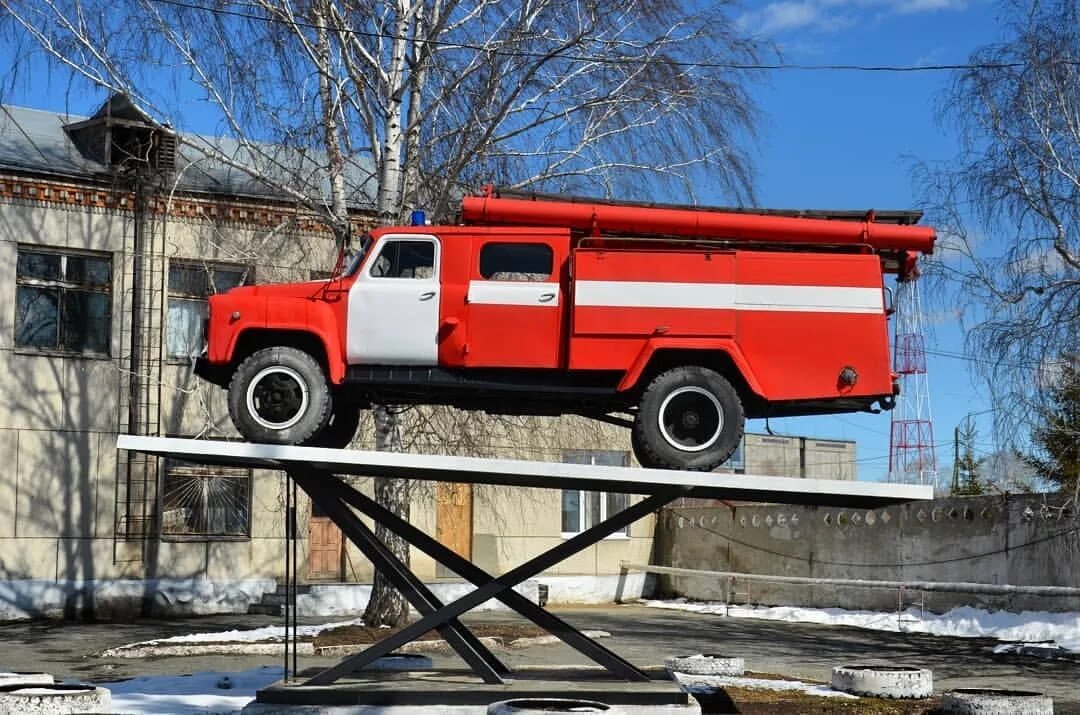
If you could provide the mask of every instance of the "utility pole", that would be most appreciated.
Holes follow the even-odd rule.
[[[974,450],[977,431],[972,420],[972,414],[967,414],[962,423],[954,429],[954,456],[953,475],[951,489],[952,494],[974,495],[983,493],[983,486],[980,479],[979,470],[979,465],[976,459]]]
[[[954,452],[953,467],[950,493],[954,494],[958,492],[960,487],[960,451],[959,447],[960,439],[960,428],[958,424],[954,429]]]

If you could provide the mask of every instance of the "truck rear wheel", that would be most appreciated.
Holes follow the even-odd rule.
[[[244,438],[252,442],[286,444],[300,444],[310,439],[327,425],[332,411],[332,401],[328,384],[320,364],[307,352],[291,347],[272,347],[258,350],[242,362],[233,374],[228,390],[229,412],[234,425]]]
[[[631,442],[638,460],[645,467],[702,471],[711,471],[726,461],[738,446],[744,431],[744,414],[739,396],[728,380],[713,370],[699,366],[681,366],[665,371],[654,378],[643,393],[634,422]]]

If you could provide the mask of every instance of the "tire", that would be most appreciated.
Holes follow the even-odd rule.
[[[709,654],[699,654],[690,656],[670,657],[665,660],[665,666],[669,674],[680,673],[689,675],[708,676],[742,676],[745,671],[745,660],[740,657],[731,657]]]
[[[1052,698],[1041,693],[984,688],[962,688],[946,692],[942,698],[940,712],[949,715],[1052,715],[1054,711]]]
[[[566,698],[552,698],[542,697],[530,698],[526,697],[495,702],[489,705],[487,709],[487,715],[555,715],[559,713],[606,713],[610,715],[617,715],[620,711],[612,706],[596,701]]]
[[[0,712],[24,715],[53,715],[57,713],[86,712],[108,712],[111,708],[111,693],[108,689],[85,683],[57,683],[50,685],[32,685],[6,686],[0,694]]]
[[[4,672],[0,674],[0,687],[13,686],[28,686],[51,685],[55,683],[56,679],[51,674],[40,672]]]
[[[347,448],[355,436],[360,423],[360,412],[358,407],[347,405],[336,407],[325,427],[302,444],[306,446],[340,449]]]
[[[631,442],[638,460],[644,467],[701,471],[711,471],[725,462],[737,448],[744,431],[744,413],[740,398],[728,380],[713,370],[700,366],[680,366],[661,373],[652,380],[642,395],[634,422]]]
[[[229,413],[234,425],[244,438],[252,442],[296,445],[304,443],[325,427],[331,417],[332,401],[329,386],[321,366],[309,353],[290,347],[272,347],[257,351],[242,362],[233,374],[228,390]]]
[[[910,698],[915,699],[928,698],[933,695],[933,683],[932,672],[928,669],[899,666],[863,666],[854,665],[837,667],[832,670],[831,687],[836,690],[857,695],[884,698]]]

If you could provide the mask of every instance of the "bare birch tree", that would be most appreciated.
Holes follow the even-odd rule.
[[[1061,356],[1080,353],[1080,8],[1076,0],[1050,0],[1031,3],[1011,1],[1004,5],[1011,37],[1004,42],[978,49],[943,98],[942,117],[958,133],[960,154],[944,164],[920,166],[917,174],[933,221],[940,227],[944,237],[939,273],[955,281],[965,299],[969,353],[1006,408],[998,411],[1003,434],[1021,435],[1016,426],[1036,416],[1047,387],[1059,376]]]
[[[295,202],[329,226],[342,243],[349,239],[348,209],[365,204],[384,222],[401,221],[413,207],[425,207],[437,218],[450,218],[459,195],[485,181],[514,188],[694,201],[703,195],[738,203],[752,198],[752,172],[743,144],[753,135],[754,111],[739,65],[754,61],[760,47],[735,33],[730,0],[705,3],[688,0],[319,0],[296,4],[283,0],[218,1],[142,0],[120,4],[98,0],[0,0],[0,31],[23,46],[43,51],[57,69],[70,74],[78,87],[122,93],[149,116],[183,129],[197,124],[227,142],[182,134],[190,151],[249,175]],[[395,512],[407,516],[408,496],[400,485],[380,484],[379,494]],[[381,410],[376,418],[378,447],[393,448],[394,414]],[[397,620],[405,614],[399,600],[396,608],[368,609],[370,622]],[[400,542],[393,550],[408,558]]]

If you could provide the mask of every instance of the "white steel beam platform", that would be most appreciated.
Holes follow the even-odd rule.
[[[933,499],[932,486],[664,470],[502,459],[476,458],[187,439],[121,435],[116,446],[123,449],[198,462],[292,471],[298,469],[327,473],[546,488],[578,489],[647,495],[665,493],[677,488],[682,496],[733,500],[862,508],[872,508],[910,501]]]

